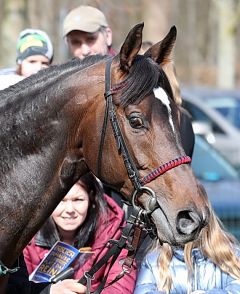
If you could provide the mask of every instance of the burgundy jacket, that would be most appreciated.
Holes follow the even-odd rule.
[[[95,242],[92,247],[93,254],[91,254],[82,267],[75,272],[74,278],[79,279],[83,276],[84,272],[89,270],[109,249],[105,246],[110,239],[119,239],[121,233],[121,229],[124,225],[124,212],[109,196],[103,195],[107,203],[107,211],[108,217],[103,219],[106,221],[101,221],[98,227],[96,235]],[[50,247],[46,248],[38,245],[37,234],[27,246],[24,250],[24,256],[29,274],[32,272],[44,257],[46,253],[50,250]],[[107,287],[100,293],[107,294],[129,294],[133,293],[136,279],[136,266],[134,263],[131,273],[126,275],[118,281]],[[127,254],[127,250],[123,250],[116,261],[113,265],[109,273],[106,285],[110,282],[122,271],[121,262]],[[107,271],[110,262],[109,262],[95,274],[95,278],[92,282],[92,287],[91,291],[95,291],[101,282],[104,275]]]

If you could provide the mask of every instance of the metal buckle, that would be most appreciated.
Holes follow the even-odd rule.
[[[124,276],[126,274],[130,274],[132,270],[131,268],[126,265],[123,264],[122,267],[122,272],[121,272]]]
[[[146,193],[152,197],[157,201],[156,199],[156,195],[154,191],[151,188],[147,187],[140,187],[139,189],[134,191],[132,197],[132,205],[135,209],[139,208],[139,205],[136,204],[136,201],[139,196],[145,193]],[[152,211],[153,210],[149,210],[143,209],[146,213],[151,213]]]
[[[91,283],[92,283],[91,281],[95,279],[94,275],[92,276],[88,273],[90,272],[84,272],[84,275],[87,281],[87,286],[86,284],[87,289],[86,290],[86,294],[90,294],[91,292],[90,293],[91,287]]]

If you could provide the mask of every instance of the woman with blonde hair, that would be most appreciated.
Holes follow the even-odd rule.
[[[211,211],[209,223],[202,231],[198,239],[185,245],[184,248],[177,247],[175,248],[167,244],[161,244],[157,243],[151,253],[146,256],[141,266],[134,294],[142,294],[146,293],[151,294],[167,293],[171,294],[175,293],[179,294],[184,293],[207,293],[212,294],[219,293],[240,293],[240,251],[237,240],[230,234],[224,230],[223,226],[209,205]]]

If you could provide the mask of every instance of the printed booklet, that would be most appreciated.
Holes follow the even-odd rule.
[[[89,255],[93,253],[89,247],[82,248],[78,249],[61,241],[57,241],[50,250],[45,257],[36,268],[29,276],[29,280],[38,283],[51,282],[51,279],[61,272],[67,268],[78,258],[77,262],[79,266],[83,265]]]

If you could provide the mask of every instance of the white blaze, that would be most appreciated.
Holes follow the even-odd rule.
[[[158,99],[167,107],[169,116],[169,122],[172,128],[173,132],[175,132],[174,124],[173,123],[172,114],[171,110],[170,103],[168,96],[164,90],[162,89],[164,88],[159,87],[154,89],[153,90],[154,94],[157,99]]]

